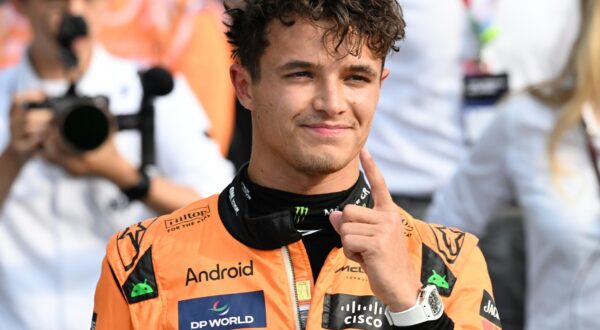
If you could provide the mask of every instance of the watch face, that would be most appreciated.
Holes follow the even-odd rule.
[[[428,297],[428,302],[430,307],[433,314],[434,315],[438,315],[442,310],[442,302],[437,292],[432,292]]]

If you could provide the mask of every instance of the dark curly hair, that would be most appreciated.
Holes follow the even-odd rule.
[[[323,36],[323,45],[334,45],[329,50],[333,54],[343,47],[352,55],[359,55],[360,51],[365,43],[375,55],[384,59],[389,52],[399,50],[395,43],[404,37],[405,24],[400,6],[396,0],[230,0],[225,0],[225,7],[229,20],[225,23],[229,29],[226,33],[229,43],[233,45],[232,57],[242,65],[247,68],[254,79],[260,79],[259,65],[260,59],[268,45],[266,34],[266,28],[274,19],[278,19],[282,24],[289,26],[293,25],[297,19],[308,19],[314,22],[319,21],[329,21],[334,23],[325,32]]]

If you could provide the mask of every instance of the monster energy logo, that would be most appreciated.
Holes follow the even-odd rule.
[[[295,210],[294,222],[297,224],[303,221],[306,216],[307,216],[309,209],[308,207],[297,206],[296,205]]]

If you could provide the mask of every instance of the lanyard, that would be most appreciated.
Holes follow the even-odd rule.
[[[500,28],[496,25],[495,14],[497,4],[497,0],[463,0],[463,4],[467,10],[472,30],[478,37],[481,49],[496,39],[500,34]]]
[[[599,188],[600,186],[600,173],[598,161],[598,152],[593,143],[592,138],[589,133],[587,123],[582,119],[581,121],[584,131],[586,141],[586,145],[590,159],[597,181]]]

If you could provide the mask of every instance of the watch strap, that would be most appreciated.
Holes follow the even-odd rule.
[[[138,182],[133,186],[125,188],[121,188],[121,190],[128,199],[130,201],[140,200],[144,198],[148,195],[150,188],[150,184],[151,180],[148,174],[143,170],[139,170],[140,178]]]
[[[391,312],[386,306],[385,314],[388,321],[391,325],[398,326],[411,326],[425,322],[439,319],[443,314],[443,304],[440,298],[436,287],[432,285],[428,285],[423,287],[420,291],[416,304],[407,310],[400,312]],[[430,296],[440,305],[438,306],[430,306]]]

